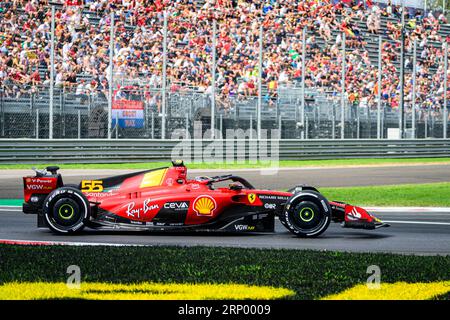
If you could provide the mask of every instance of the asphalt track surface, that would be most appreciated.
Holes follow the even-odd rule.
[[[26,215],[22,213],[20,208],[0,207],[0,240],[14,240],[68,242],[82,244],[159,245],[243,247],[252,248],[272,248],[329,250],[359,252],[383,252],[428,255],[450,255],[450,212],[376,212],[377,216],[391,224],[390,228],[382,228],[375,230],[362,230],[344,229],[338,224],[331,223],[329,229],[318,238],[310,239],[303,239],[297,238],[290,233],[276,220],[276,233],[258,234],[170,233],[140,232],[97,230],[85,229],[82,234],[73,236],[55,235],[48,230],[36,228],[36,217],[32,215]]]
[[[45,229],[36,229],[36,216],[23,214],[20,207],[0,207],[0,239],[38,241],[66,242],[86,244],[151,245],[169,245],[192,246],[202,245],[213,246],[330,250],[360,252],[382,252],[431,255],[438,254],[450,255],[450,210],[420,212],[412,210],[376,212],[376,216],[391,224],[391,227],[369,231],[363,230],[344,229],[337,224],[332,223],[327,231],[317,239],[300,239],[293,236],[277,220],[275,233],[265,234],[245,234],[163,233],[85,230],[82,234],[74,236],[55,235]],[[353,186],[450,181],[450,165],[407,165],[403,166],[362,167],[352,168],[327,168],[281,169],[274,175],[262,175],[260,170],[234,170],[233,172],[246,178],[258,188],[285,189],[298,184],[310,184],[318,187],[333,186]],[[0,171],[0,198],[20,198],[22,194],[22,185],[21,176],[33,173],[29,170]],[[129,172],[128,170],[61,170],[65,183],[77,183],[82,179],[99,178]],[[229,173],[224,171],[216,170],[204,171],[192,170],[190,176],[213,175]]]
[[[279,190],[285,190],[300,184],[306,184],[318,187],[356,186],[413,183],[425,183],[450,181],[450,164],[433,165],[405,165],[383,166],[312,168],[281,168],[274,174],[266,174],[274,172],[263,171],[256,169],[239,169],[230,171],[220,170],[188,170],[189,177],[202,176],[211,176],[232,173],[242,176],[251,182],[255,187]],[[23,197],[23,186],[21,178],[27,175],[34,175],[32,170],[0,170],[0,199],[19,198]],[[130,173],[130,170],[64,170],[60,171],[66,184],[77,184],[83,179],[89,179],[102,178],[113,175]]]

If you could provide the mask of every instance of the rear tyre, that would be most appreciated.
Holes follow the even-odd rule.
[[[79,190],[79,185],[73,184],[65,184],[64,187],[68,187],[73,188]]]
[[[44,206],[43,209],[46,222],[49,229],[58,234],[74,234],[82,231],[89,218],[90,210],[89,202],[83,194],[77,189],[70,187],[63,187],[51,192],[44,202]]]
[[[93,222],[89,220],[87,220],[84,222],[84,226],[90,228],[95,229],[100,227],[101,225],[97,223]],[[65,184],[64,187],[68,187],[73,188],[75,189],[80,190],[80,185],[74,184]]]
[[[292,233],[299,237],[316,237],[323,233],[329,226],[331,219],[331,208],[326,198],[319,193],[314,191],[307,190],[293,195],[286,204],[283,212],[280,216],[281,223]]]

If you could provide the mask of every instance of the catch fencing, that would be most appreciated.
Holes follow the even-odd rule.
[[[312,89],[307,89],[308,97],[305,104],[304,121],[302,123],[301,94],[297,87],[278,89],[277,100],[263,103],[260,116],[260,130],[279,130],[281,139],[342,139],[342,120],[344,120],[344,139],[376,139],[378,135],[378,121],[380,126],[380,138],[398,138],[398,110],[384,104],[379,120],[377,110],[370,106],[362,107],[346,103],[343,115],[339,99],[326,97],[323,93]],[[23,95],[19,98],[6,95],[0,89],[0,138],[24,138],[45,139],[49,137],[50,124],[49,119],[53,118],[52,135],[53,139],[101,139],[108,138],[108,105],[107,92],[97,90],[92,92],[80,94],[69,88],[63,88],[53,91],[53,115],[50,117],[49,100],[49,91],[45,88],[40,88],[34,92]],[[163,121],[165,121],[166,138],[172,138],[175,133],[181,130],[189,137],[194,138],[194,129],[196,122],[201,123],[201,138],[210,138],[211,120],[211,95],[188,89],[171,90],[166,96],[167,109],[165,118],[161,112],[162,95],[160,90],[128,89],[120,93],[128,99],[114,101],[111,119],[112,123],[110,139],[163,139]],[[215,138],[226,138],[226,131],[240,128],[244,130],[252,129],[258,137],[258,96],[224,98],[216,107],[214,118]],[[410,109],[405,113],[405,138],[444,138],[444,124],[450,133],[450,121],[445,123],[440,109],[418,108],[413,115]],[[128,109],[132,104],[136,109]]]

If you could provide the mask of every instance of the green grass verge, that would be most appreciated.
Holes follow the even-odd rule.
[[[350,204],[366,206],[419,206],[442,207],[450,207],[450,182],[445,182],[441,183],[414,184],[373,186],[359,187],[320,188],[320,190],[329,200],[343,201]]]
[[[355,187],[328,187],[320,188],[320,192],[324,194],[329,200],[341,201],[355,205],[366,206],[410,206],[433,207],[450,207],[450,182],[443,182],[441,183],[417,184],[391,185]],[[7,206],[19,206],[23,203],[21,199],[0,199],[0,205]]]
[[[369,266],[376,265],[381,268],[381,282],[392,283],[402,281],[411,283],[450,280],[450,256],[414,256],[387,254],[326,252],[293,250],[226,248],[190,247],[68,247],[54,246],[50,247],[12,246],[0,245],[0,284],[15,281],[67,282],[67,266],[76,265],[81,268],[81,280],[87,282],[138,283],[146,281],[161,283],[233,283],[286,288],[297,292],[293,299],[315,299],[339,292],[359,284],[364,284],[369,276],[366,272]]]
[[[329,160],[283,160],[279,162],[279,167],[309,167],[346,166],[369,165],[407,164],[436,163],[450,163],[450,158],[420,158],[402,159],[392,158],[390,159],[351,159]],[[107,164],[60,164],[59,166],[64,169],[149,169],[163,166],[167,166],[170,162],[150,162],[146,163],[129,163]],[[244,162],[242,163],[227,164],[207,163],[187,163],[190,169],[227,169],[250,168],[256,168],[267,167],[269,163],[254,163]],[[29,169],[34,166],[40,168],[46,167],[51,164],[1,164],[0,169]],[[54,163],[53,165],[58,165]]]

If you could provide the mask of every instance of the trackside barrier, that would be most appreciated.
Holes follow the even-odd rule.
[[[64,163],[118,163],[122,162],[167,161],[172,158],[172,150],[182,141],[192,156],[193,161],[202,161],[202,155],[206,149],[211,147],[213,141],[208,140],[95,140],[91,139],[83,140],[44,140],[22,139],[0,139],[0,163],[6,164],[23,163],[47,163],[51,162]],[[255,151],[266,150],[264,157],[276,156],[281,160],[305,160],[367,158],[401,158],[450,157],[450,139],[443,139],[409,140],[404,140],[221,140],[223,156],[229,156],[231,147],[235,151],[239,146],[241,151],[239,160],[255,159]],[[218,141],[214,141],[216,147]]]

